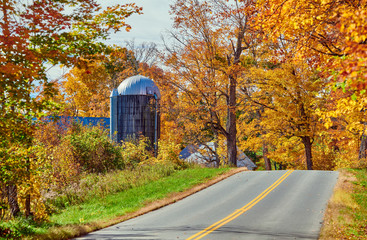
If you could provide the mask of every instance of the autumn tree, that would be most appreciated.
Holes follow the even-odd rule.
[[[355,101],[357,96],[363,98],[367,86],[366,81],[367,41],[367,30],[365,22],[367,14],[367,1],[297,1],[289,0],[285,1],[271,0],[265,0],[263,1],[257,1],[260,13],[258,21],[264,31],[270,32],[270,39],[276,41],[280,38],[296,44],[297,54],[296,58],[311,58],[315,59],[318,66],[322,71],[325,77],[329,77],[333,85],[339,87],[345,91],[351,92],[346,98],[352,97]],[[362,130],[365,120],[358,118],[353,120],[349,117],[348,123],[352,129],[357,124]],[[360,148],[363,148],[366,131],[359,131],[361,145]],[[336,105],[345,106],[345,101],[350,102],[339,97],[340,104],[334,101]],[[349,116],[357,116],[360,111],[364,111],[365,106],[360,106],[356,113]],[[353,107],[346,109],[340,109],[340,112],[350,111]],[[336,111],[332,114],[325,113],[325,115],[338,115]],[[358,105],[365,100],[360,99]],[[325,121],[330,123],[330,119]]]
[[[182,103],[183,113],[188,115],[181,117],[187,120],[182,123],[186,129],[190,128],[191,134],[204,138],[216,138],[216,134],[225,137],[227,144],[227,158],[229,164],[236,165],[237,151],[237,102],[238,81],[242,81],[240,76],[243,69],[240,60],[256,38],[253,30],[252,19],[255,14],[254,2],[248,1],[240,3],[236,1],[222,1],[218,0],[208,1],[184,1],[178,0],[171,7],[174,17],[174,31],[171,35],[174,42],[168,49],[166,62],[172,73],[172,85],[178,89]]]
[[[366,112],[367,98],[364,92],[349,91],[340,89],[336,89],[331,92],[328,102],[327,109],[319,114],[328,130],[333,141],[333,147],[341,156],[341,158],[345,159],[350,163],[346,165],[346,161],[339,163],[340,167],[349,167],[359,165],[354,161],[359,159],[361,164],[366,158],[366,148],[367,144],[366,139],[366,121],[367,117]]]
[[[106,39],[111,32],[131,27],[125,23],[125,18],[141,10],[133,4],[117,5],[103,10],[94,0],[61,1],[51,0],[17,1],[13,0],[0,0],[0,90],[0,99],[1,103],[0,112],[0,142],[1,146],[0,181],[6,184],[8,200],[12,215],[17,215],[20,211],[17,200],[17,185],[30,181],[30,168],[32,161],[37,161],[37,158],[27,156],[31,146],[34,124],[32,118],[41,116],[48,110],[52,109],[53,105],[49,100],[54,91],[52,84],[46,76],[45,63],[56,64],[60,63],[70,66],[77,63],[81,56],[93,54],[104,50],[106,46],[99,41]],[[37,85],[42,85],[44,98],[40,100],[32,97],[31,93]],[[29,214],[30,200],[27,196],[26,204],[27,214]],[[23,156],[19,153],[18,149],[24,149]],[[25,168],[26,172],[20,172],[16,170]]]
[[[139,74],[152,75],[158,75],[155,77],[162,77],[161,70],[155,66],[158,53],[155,43],[147,43],[137,44],[133,41],[126,42],[126,47],[112,46],[107,49],[103,54],[98,54],[90,56],[81,60],[77,66],[76,66],[67,73],[63,82],[63,89],[66,95],[62,101],[66,102],[67,107],[66,112],[71,115],[90,117],[105,117],[109,115],[109,97],[112,89],[117,88],[123,80],[131,76]]]
[[[296,44],[299,56],[318,56],[320,65],[329,66],[327,69],[332,69],[338,72],[339,80],[343,82],[347,80],[348,84],[363,89],[363,86],[357,84],[364,78],[360,71],[365,72],[365,66],[362,66],[365,60],[366,40],[366,29],[364,25],[366,13],[366,1],[299,1],[289,0],[285,1],[271,0],[265,0],[263,1],[258,1],[259,13],[257,20],[263,29],[269,32],[270,39],[276,41],[280,38]]]
[[[81,62],[67,73],[63,82],[63,88],[66,95],[64,100],[66,103],[66,111],[69,115],[89,117],[105,117],[109,116],[109,106],[110,102],[109,97],[112,89],[117,88],[120,82],[129,77],[136,74],[137,70],[135,65],[136,61],[133,52],[121,47],[113,46],[108,49],[105,53],[91,56],[87,59],[82,59]]]
[[[248,140],[243,143],[251,148],[255,146],[261,147],[262,141],[266,140],[266,142],[271,143],[271,147],[276,150],[271,155],[274,160],[292,162],[299,158],[299,151],[295,151],[297,145],[301,144],[303,146],[306,165],[308,170],[313,170],[313,165],[312,144],[324,129],[317,113],[317,109],[324,109],[328,93],[327,88],[327,80],[320,78],[316,70],[305,63],[288,61],[273,69],[252,68],[248,74],[253,90],[248,89],[243,89],[245,96],[250,103],[261,112],[261,117],[257,116],[248,124],[243,126],[243,131]],[[288,154],[294,152],[288,158],[281,154],[283,152]]]

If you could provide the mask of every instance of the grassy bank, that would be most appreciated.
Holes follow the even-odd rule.
[[[321,231],[320,239],[367,239],[367,170],[365,169],[354,170],[341,170],[339,178],[335,188],[334,193],[329,203],[326,213],[323,227]]]
[[[102,228],[118,222],[130,217],[134,216],[134,212],[139,215],[137,211],[152,202],[163,199],[171,194],[182,192],[194,186],[207,181],[212,178],[224,173],[228,171],[228,168],[217,169],[199,168],[190,168],[183,170],[177,170],[170,173],[163,177],[157,177],[153,180],[143,175],[147,173],[140,172],[140,176],[132,177],[128,178],[129,183],[124,183],[130,187],[117,191],[113,191],[110,193],[93,197],[89,196],[85,201],[76,200],[77,203],[72,205],[64,204],[61,210],[51,215],[49,222],[40,224],[24,219],[19,219],[6,223],[2,223],[2,228],[11,230],[11,234],[6,237],[33,239],[65,239],[80,235],[90,231]],[[142,178],[149,179],[146,181],[141,181]],[[61,196],[64,200],[69,198]]]

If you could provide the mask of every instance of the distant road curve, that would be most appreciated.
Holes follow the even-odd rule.
[[[250,239],[318,239],[327,202],[331,195],[338,176],[338,172],[326,171],[291,171],[269,171],[241,172],[176,203],[127,221],[89,234],[77,239],[133,239],[158,240],[167,239],[171,240],[178,239],[209,239],[213,240]]]

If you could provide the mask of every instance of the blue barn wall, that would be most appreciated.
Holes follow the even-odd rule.
[[[69,117],[71,118],[75,121],[79,122],[86,126],[86,125],[97,126],[98,124],[102,124],[100,125],[103,126],[107,129],[111,128],[110,127],[110,118],[98,117]]]
[[[54,119],[60,124],[62,124],[62,120],[64,120],[67,122],[78,122],[85,126],[96,126],[99,124],[105,128],[105,129],[109,129],[110,127],[110,118],[100,117],[80,117],[62,116],[56,116],[52,117],[47,117],[45,121],[50,121]]]

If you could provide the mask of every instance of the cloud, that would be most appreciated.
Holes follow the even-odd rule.
[[[132,26],[130,33],[123,30],[115,34],[111,34],[110,38],[108,41],[109,44],[124,45],[124,42],[134,39],[137,43],[148,42],[154,42],[158,44],[161,43],[161,34],[163,34],[165,30],[170,29],[172,24],[171,16],[169,14],[169,10],[170,0],[144,0],[126,1],[110,0],[108,1],[98,0],[101,4],[104,7],[116,4],[120,4],[132,2],[136,3],[137,6],[143,7],[143,14],[139,15],[133,15],[128,18],[126,22]]]
[[[145,42],[153,42],[159,45],[162,43],[161,38],[161,34],[163,34],[165,30],[171,28],[172,22],[169,12],[170,0],[134,0],[136,1],[128,0],[96,0],[101,4],[103,8],[117,4],[123,4],[133,2],[138,6],[143,7],[143,14],[140,15],[136,14],[129,17],[126,22],[132,26],[131,32],[127,32],[123,29],[119,32],[110,35],[109,40],[107,40],[107,44],[113,44],[121,46],[124,46],[126,41],[134,40],[137,44]],[[55,79],[60,77],[64,74],[66,70],[57,66],[53,66],[47,73],[49,79]]]

